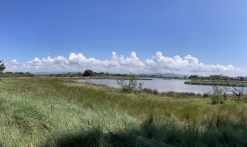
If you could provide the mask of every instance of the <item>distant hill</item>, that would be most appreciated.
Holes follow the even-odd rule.
[[[149,76],[153,75],[165,77],[185,77],[183,76],[189,77],[189,75],[183,75],[172,73],[161,73],[151,74],[141,73],[137,75],[145,75]]]
[[[183,75],[172,73],[161,73],[149,74],[145,73],[141,73],[136,75],[142,75],[151,76],[152,75],[166,77],[184,77],[184,76],[188,77],[191,75]],[[69,72],[30,72],[33,74],[42,75],[57,74],[66,74]],[[78,73],[76,72],[70,72],[73,73]]]

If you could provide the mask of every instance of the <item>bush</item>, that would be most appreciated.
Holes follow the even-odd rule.
[[[148,88],[144,88],[143,91],[149,94],[152,94],[153,93],[152,89]]]
[[[130,77],[127,83],[126,82],[125,80],[121,79],[122,80],[117,80],[117,83],[121,88],[123,92],[129,92],[129,93],[133,92],[137,90],[141,91],[142,89],[143,84],[142,82],[138,83],[137,80],[137,79],[136,75],[132,74],[130,74]]]
[[[234,95],[236,100],[239,101],[243,100],[243,97],[247,91],[246,87],[237,87],[233,86],[232,89],[232,91]]]
[[[196,94],[192,92],[191,92],[187,94],[190,96],[193,97],[197,96],[196,95]]]
[[[163,97],[167,97],[178,98],[182,98],[197,97],[202,97],[202,96],[199,92],[198,94],[191,92],[176,92],[172,91],[164,92],[159,93],[156,89],[153,90],[148,88],[144,88],[143,91],[149,94],[159,95]]]
[[[166,92],[162,92],[161,91],[160,96],[165,97],[166,96]]]
[[[91,70],[88,70],[84,71],[83,77],[84,76],[93,76],[93,71]]]
[[[201,97],[203,96],[199,93],[198,92],[197,97]]]
[[[213,104],[223,104],[224,103],[223,90],[218,86],[213,86],[213,89],[211,93],[212,103]]]
[[[173,91],[168,91],[167,94],[168,97],[175,97],[175,92]]]
[[[160,93],[155,89],[154,88],[153,93],[154,95],[158,95]]]
[[[209,94],[208,93],[204,93],[203,96],[203,98],[209,97]]]

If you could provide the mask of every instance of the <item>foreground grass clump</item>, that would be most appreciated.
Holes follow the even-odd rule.
[[[36,87],[35,83],[31,84],[24,80],[20,80],[23,82],[27,82],[28,91],[23,87],[19,85],[14,85],[18,81],[6,80],[1,84],[0,91],[0,112],[1,116],[0,120],[0,144],[7,147],[12,146],[39,146],[45,143],[48,138],[53,138],[56,136],[62,136],[68,134],[76,134],[81,133],[81,130],[88,131],[92,130],[96,128],[105,133],[111,131],[111,132],[131,129],[138,127],[139,121],[123,112],[119,110],[111,110],[102,106],[96,106],[92,107],[81,104],[71,103],[67,100],[61,97],[53,95],[47,91],[41,91],[49,88],[49,80],[46,86],[41,84],[45,81],[41,80],[39,83],[40,85]],[[36,88],[45,88],[36,92]]]
[[[230,124],[219,128],[199,127],[188,125],[182,125],[174,121],[168,121],[158,124],[153,122],[149,119],[142,124],[140,129],[136,129],[123,131],[105,133],[100,130],[96,128],[89,131],[82,131],[77,134],[69,134],[57,136],[54,138],[49,138],[43,146],[57,146],[61,147],[74,146],[96,146],[94,147],[103,146],[134,146],[132,147],[149,146],[151,147],[156,146],[160,147],[171,146],[175,146],[196,147],[201,146],[199,147],[215,146],[219,147],[232,146],[247,146],[247,141],[245,137],[247,128],[240,125],[234,125]]]
[[[49,146],[53,147],[72,146],[247,146],[247,142],[245,138],[247,134],[246,122],[247,122],[246,104],[229,100],[221,105],[211,105],[211,98],[202,98],[196,95],[186,96],[186,98],[172,98],[168,95],[142,93],[123,93],[116,89],[88,83],[64,82],[61,80],[41,78],[9,78],[0,83],[0,146]]]

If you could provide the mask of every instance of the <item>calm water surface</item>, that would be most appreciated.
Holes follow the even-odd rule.
[[[200,93],[204,93],[208,92],[212,90],[212,86],[200,85],[188,85],[183,83],[188,80],[170,80],[158,79],[154,79],[152,80],[138,80],[138,84],[139,82],[143,82],[143,88],[157,89],[160,92],[174,91],[177,92],[189,92]],[[80,82],[88,82],[98,84],[102,84],[107,85],[111,87],[120,88],[120,86],[118,85],[116,80],[104,79],[84,79],[82,80],[77,80]]]

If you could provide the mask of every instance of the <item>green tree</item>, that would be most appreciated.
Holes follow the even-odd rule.
[[[134,90],[138,90],[141,91],[142,89],[143,84],[144,83],[140,82],[138,84],[136,75],[130,73],[130,75],[129,80],[120,79],[120,81],[118,78],[117,83],[121,88],[123,92],[128,92],[130,93],[136,91]]]
[[[4,71],[4,70],[6,67],[3,62],[4,61],[0,60],[0,72]]]
[[[194,80],[200,78],[196,75],[191,75],[189,78],[189,79]]]
[[[88,69],[89,70],[85,70],[83,76],[93,76],[93,71]]]

